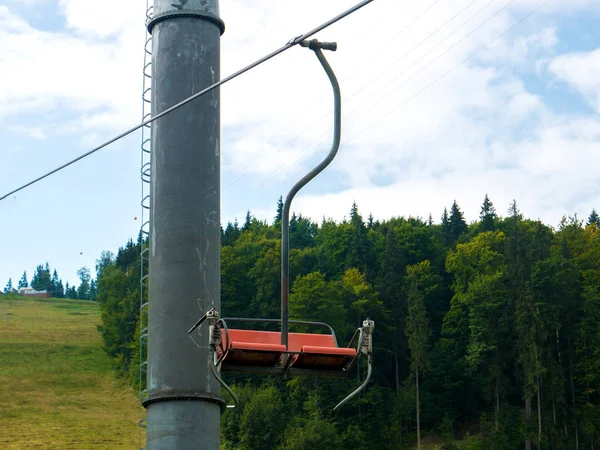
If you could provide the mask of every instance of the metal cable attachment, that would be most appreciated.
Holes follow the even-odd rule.
[[[220,376],[216,368],[219,364],[217,355],[219,346],[221,345],[222,341],[221,329],[219,323],[219,312],[213,307],[204,314],[187,332],[190,334],[205,322],[208,320],[209,324],[209,337],[210,365],[213,375],[223,388],[229,393],[235,404],[227,404],[226,408],[231,409],[239,407],[239,400],[233,391],[224,381]]]
[[[363,321],[363,327],[362,325],[363,333],[363,340],[360,351],[364,354],[368,356],[368,355],[372,355],[372,336],[374,329],[375,325],[373,320],[368,318]]]
[[[313,51],[319,49],[333,51],[337,50],[337,42],[319,42],[316,38],[311,40],[305,40],[300,42],[299,45],[303,47],[307,47]]]
[[[365,354],[367,357],[368,368],[366,377],[362,384],[338,404],[333,410],[335,412],[359,393],[365,388],[370,380],[372,373],[372,364],[373,360],[372,347],[372,336],[375,324],[373,320],[368,318],[363,321],[362,332],[362,341],[360,344],[359,353]]]

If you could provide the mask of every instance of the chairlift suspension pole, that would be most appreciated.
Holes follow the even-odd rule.
[[[303,41],[299,45],[309,48],[315,52],[331,83],[334,97],[334,131],[332,147],[328,155],[315,167],[293,186],[287,195],[282,209],[282,225],[281,280],[281,343],[288,348],[289,320],[289,219],[291,203],[295,195],[309,182],[327,167],[335,157],[339,148],[341,136],[341,91],[336,76],[321,50],[321,49],[334,51],[338,48],[336,43],[319,42],[315,39],[310,41]]]
[[[148,366],[147,397],[144,402],[147,412],[147,450],[220,449],[220,407],[224,404],[219,383],[213,376],[209,353],[207,328],[200,328],[196,346],[186,332],[190,318],[203,314],[212,308],[220,309],[220,98],[218,88],[172,112],[152,124],[151,212],[150,223],[151,240],[150,249]],[[220,37],[224,30],[223,22],[219,18],[218,0],[154,0],[154,14],[148,25],[153,44],[152,87],[152,117],[156,116],[220,80]]]

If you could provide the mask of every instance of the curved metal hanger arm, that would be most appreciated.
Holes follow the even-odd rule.
[[[314,51],[331,82],[334,96],[334,131],[333,142],[329,154],[315,167],[293,186],[287,195],[283,206],[282,215],[282,228],[281,281],[281,341],[282,345],[288,346],[289,321],[289,219],[291,203],[295,195],[309,182],[327,167],[337,154],[340,145],[341,135],[341,94],[339,84],[335,75],[332,69],[321,50],[322,49],[334,51],[338,48],[336,43],[322,43],[315,40],[309,41],[304,41],[299,45],[309,48]]]

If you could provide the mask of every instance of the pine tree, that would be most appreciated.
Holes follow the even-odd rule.
[[[4,293],[8,293],[12,291],[13,287],[12,282],[12,278],[9,278],[9,279],[5,288],[4,289]]]
[[[19,279],[18,287],[19,289],[22,288],[30,286],[28,284],[26,271],[24,271],[24,272],[20,280]]]
[[[486,193],[481,209],[480,216],[481,224],[481,228],[483,232],[489,231],[493,231],[495,229],[495,225],[494,221],[497,217],[495,209],[492,202]]]
[[[598,227],[600,227],[600,217],[597,213],[595,209],[593,209],[590,215],[586,224],[586,226],[594,225]]]

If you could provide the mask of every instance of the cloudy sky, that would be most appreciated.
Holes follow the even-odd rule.
[[[327,55],[341,82],[343,98],[343,131],[341,151],[335,162],[297,197],[293,209],[318,221],[324,216],[343,219],[356,199],[361,213],[383,219],[403,215],[439,217],[455,198],[469,220],[475,220],[486,192],[502,214],[514,197],[525,215],[555,226],[564,213],[585,217],[600,204],[598,173],[600,158],[600,2],[596,0],[375,0],[372,4],[318,35],[319,39],[338,41],[339,51]],[[140,121],[145,0],[0,0],[0,195],[74,157]],[[277,198],[329,149],[332,127],[330,86],[313,52],[296,47],[222,88],[222,222],[243,218],[248,208],[259,218],[273,219]],[[115,250],[138,232],[140,212],[140,134],[136,134],[0,203],[0,283],[16,282],[25,268],[30,276],[36,265],[48,261],[66,281],[75,282],[78,267],[93,268],[101,250]],[[222,77],[233,72],[356,3],[352,0],[305,1],[221,0],[221,14],[227,28],[222,40]]]

